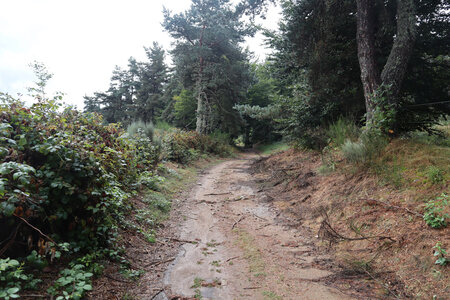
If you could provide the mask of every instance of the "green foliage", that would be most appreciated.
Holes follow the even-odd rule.
[[[129,125],[128,126],[126,130],[128,136],[132,137],[136,135],[143,135],[150,139],[151,142],[153,140],[154,132],[155,129],[152,123],[146,123],[142,121],[136,121],[134,122],[133,122]]]
[[[344,156],[349,162],[356,163],[363,163],[367,161],[368,159],[368,155],[367,150],[364,144],[360,142],[353,142],[349,140],[346,140],[342,146],[342,152]]]
[[[199,154],[206,153],[224,156],[231,154],[231,149],[229,145],[218,139],[207,135],[199,134],[198,132],[190,131],[185,131],[174,129],[163,134],[162,141],[163,155],[165,159],[182,163],[187,163],[198,157]]]
[[[37,87],[34,87],[28,88],[28,92],[34,97],[40,100],[46,99],[45,98],[45,89],[49,80],[53,77],[53,74],[49,73],[49,72],[46,67],[42,62],[35,61],[28,66],[32,68],[34,73],[38,80],[34,82],[36,86]]]
[[[365,112],[363,93],[359,71],[356,37],[356,2],[349,0],[304,0],[302,1],[282,1],[282,19],[277,32],[266,32],[272,47],[275,51],[271,58],[273,62],[273,75],[277,80],[277,89],[282,96],[292,96],[289,88],[306,72],[307,81],[311,90],[311,103],[319,103],[314,114],[325,123],[341,115],[354,115],[358,120]],[[448,43],[445,39],[448,35],[448,13],[450,6],[446,1],[415,1],[418,33],[402,86],[399,99],[389,99],[388,95],[382,96],[391,103],[399,102],[395,107],[386,105],[380,110],[385,115],[375,121],[386,133],[390,128],[396,134],[413,130],[432,131],[440,116],[448,114],[448,83],[450,76]],[[396,0],[381,1],[371,1],[374,15],[373,22],[377,25],[373,27],[377,69],[382,70],[391,50],[392,44],[392,37],[396,35]],[[316,123],[311,123],[311,128],[315,127]],[[392,118],[383,118],[390,114]]]
[[[84,265],[78,264],[69,269],[65,269],[60,272],[60,276],[52,287],[50,287],[47,291],[50,295],[55,296],[57,300],[68,299],[82,299],[83,295],[88,291],[92,290],[91,278],[93,274],[84,270]]]
[[[425,212],[423,217],[426,223],[431,227],[436,229],[443,228],[447,226],[448,221],[447,221],[450,217],[447,213],[442,213],[448,205],[448,195],[444,193],[435,199],[428,201],[425,206]]]
[[[175,114],[175,118],[177,126],[187,129],[195,129],[197,102],[192,91],[183,89],[179,95],[174,96],[175,103],[174,104]]]
[[[387,137],[381,131],[377,129],[370,128],[364,130],[357,142],[353,142],[350,140],[346,140],[342,146],[341,149],[344,156],[348,161],[353,163],[362,164],[367,163],[371,161],[385,148],[388,143]]]
[[[270,155],[279,152],[287,150],[290,148],[289,144],[286,143],[282,141],[278,142],[277,142],[270,144],[260,145],[259,144],[257,148],[261,153],[263,155]]]
[[[335,122],[330,125],[326,131],[327,135],[331,142],[333,147],[338,147],[344,144],[347,140],[354,141],[358,139],[360,133],[360,129],[356,126],[355,122],[350,119],[341,117]]]
[[[23,262],[22,264],[18,261],[14,259],[7,258],[3,259],[0,259],[0,299],[6,299],[19,298],[19,292],[22,288],[22,283],[25,289],[36,289],[38,284],[42,281],[39,279],[35,279],[33,275],[25,274],[23,268]]]
[[[434,133],[430,134],[426,132],[416,131],[415,132],[411,132],[408,136],[409,137],[414,141],[420,143],[428,145],[435,145],[445,147],[450,147],[450,138],[447,133],[442,134],[438,134]]]
[[[439,168],[435,166],[429,166],[426,170],[426,175],[432,184],[438,184],[444,181],[444,172]]]
[[[159,121],[154,124],[155,130],[162,131],[167,131],[173,128],[173,126],[166,122],[162,121]]]
[[[149,136],[152,126],[144,126],[147,134],[139,126],[135,126],[137,132],[131,137],[123,138],[124,133],[116,124],[102,125],[102,118],[95,114],[79,112],[68,107],[64,107],[52,100],[39,102],[26,109],[20,101],[2,94],[0,110],[0,146],[1,150],[0,171],[2,177],[0,181],[0,219],[7,218],[5,232],[13,230],[21,218],[32,220],[33,225],[43,228],[58,242],[70,241],[72,251],[87,251],[99,246],[104,246],[113,241],[115,221],[121,213],[132,187],[137,187],[135,183],[140,173],[146,171],[150,171],[159,163],[160,147],[152,142]],[[26,245],[28,234],[24,233],[20,235]],[[37,240],[31,244],[37,245]]]
[[[46,258],[41,256],[36,252],[38,251],[34,250],[26,257],[27,265],[29,267],[35,268],[41,270],[48,265],[48,262],[44,259]]]
[[[437,242],[433,248],[434,250],[435,248],[434,255],[437,259],[435,262],[435,264],[439,265],[444,266],[450,261],[446,256],[447,255],[447,251],[443,248],[442,249],[442,244],[441,242]]]
[[[167,67],[165,63],[165,51],[155,42],[151,48],[145,48],[148,61],[144,62],[138,62],[132,57],[130,57],[127,69],[115,68],[112,75],[109,89],[104,92],[97,92],[92,96],[85,96],[85,111],[92,112],[96,112],[102,114],[105,120],[110,123],[121,122],[124,124],[129,124],[134,120],[141,120],[147,123],[154,122],[160,117],[165,105],[163,97],[164,87],[167,81]]]
[[[184,90],[189,90],[191,94],[196,100],[196,130],[206,134],[218,129],[237,136],[242,124],[239,114],[232,109],[235,104],[243,101],[250,82],[248,58],[248,53],[242,50],[240,43],[244,41],[244,37],[254,33],[255,28],[242,21],[244,11],[235,7],[227,0],[194,0],[187,11],[175,14],[168,10],[164,9],[164,20],[162,24],[164,28],[175,40],[175,46],[172,52],[175,69],[175,77]],[[194,104],[192,97],[184,93],[181,99],[177,100],[178,117],[190,117],[180,111],[181,107],[191,110]],[[183,126],[189,124],[190,120],[185,120]]]
[[[16,260],[8,258],[4,259],[0,259],[0,298],[4,299],[19,298],[18,292],[20,291],[21,287],[21,281],[27,280],[28,278],[23,272],[22,265]]]

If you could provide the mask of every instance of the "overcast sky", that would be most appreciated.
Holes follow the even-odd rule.
[[[14,96],[18,93],[26,93],[26,87],[31,86],[34,76],[28,65],[35,60],[43,62],[54,76],[49,83],[48,88],[49,95],[58,90],[65,93],[64,101],[82,108],[84,95],[90,95],[96,91],[105,91],[108,87],[110,77],[115,65],[125,67],[130,55],[140,60],[145,60],[144,46],[149,47],[155,40],[166,49],[170,49],[171,39],[161,28],[163,5],[175,12],[185,11],[190,5],[190,0],[82,0],[72,1],[50,0],[0,0],[0,92],[6,92]],[[270,51],[261,46],[262,37],[258,36],[248,41],[248,47],[262,58]],[[259,21],[265,26],[275,30],[279,15],[279,9],[271,7],[265,21]]]

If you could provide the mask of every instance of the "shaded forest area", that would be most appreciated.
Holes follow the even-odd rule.
[[[282,15],[277,32],[265,30],[253,24],[255,16],[263,15],[270,1],[258,0],[244,1],[234,5],[229,0],[194,0],[187,11],[176,14],[164,9],[163,29],[174,39],[173,49],[166,50],[156,43],[145,50],[148,59],[142,63],[131,57],[126,68],[115,67],[109,89],[85,97],[85,112],[60,104],[62,96],[48,97],[44,90],[51,77],[43,65],[33,65],[37,78],[36,87],[29,90],[37,102],[29,107],[19,99],[1,93],[0,122],[0,298],[9,299],[39,293],[39,298],[49,295],[58,299],[82,299],[93,287],[91,279],[102,275],[108,262],[114,262],[125,280],[134,280],[141,275],[141,270],[131,268],[126,256],[126,245],[122,236],[128,232],[137,232],[148,244],[156,241],[156,230],[167,217],[174,191],[181,188],[185,167],[194,161],[212,156],[231,156],[234,150],[231,145],[246,147],[283,141],[300,150],[313,150],[315,160],[320,162],[311,173],[332,175],[372,176],[391,189],[408,189],[408,201],[396,199],[395,205],[418,206],[422,212],[419,220],[428,226],[426,232],[435,243],[429,247],[437,261],[424,269],[429,273],[434,264],[436,280],[448,280],[448,234],[449,130],[447,118],[450,110],[449,2],[445,0],[342,0],[281,0]],[[254,35],[259,29],[263,31],[273,52],[264,62],[256,61],[243,44],[246,38]],[[429,283],[428,292],[434,294],[442,282]],[[412,285],[411,294],[424,296],[417,285]],[[267,162],[266,169],[278,169],[273,159]],[[373,178],[370,187],[376,190]],[[346,223],[339,219],[339,227]]]

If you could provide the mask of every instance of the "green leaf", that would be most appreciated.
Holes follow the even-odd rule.
[[[15,287],[11,288],[10,287],[7,291],[8,294],[13,294],[17,293],[20,289],[21,288]]]

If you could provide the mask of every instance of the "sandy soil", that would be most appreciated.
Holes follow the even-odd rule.
[[[175,259],[166,271],[164,278],[164,290],[157,294],[153,299],[194,299],[194,297],[206,299],[352,299],[340,291],[327,285],[322,279],[334,276],[335,271],[329,257],[318,250],[312,241],[317,238],[316,234],[301,226],[285,222],[276,207],[272,205],[269,197],[259,188],[250,172],[251,165],[258,156],[251,154],[246,154],[240,158],[224,162],[206,171],[181,206],[177,213],[183,216],[180,226],[180,240],[185,241]]]

